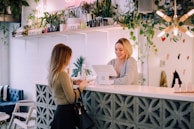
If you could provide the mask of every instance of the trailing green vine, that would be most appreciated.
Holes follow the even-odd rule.
[[[5,23],[0,22],[0,31],[1,29],[0,34],[0,38],[4,45],[7,45],[8,43],[8,39],[9,33],[7,32],[9,32],[7,24]]]
[[[129,13],[128,11],[126,14],[119,15],[117,19],[119,23],[123,24],[123,26],[128,28],[130,30],[130,39],[133,40],[138,46],[138,43],[136,35],[134,33],[134,28],[135,30],[138,26],[139,31],[139,35],[142,35],[146,37],[147,39],[147,43],[148,47],[152,49],[157,53],[157,48],[154,42],[153,43],[153,38],[155,34],[155,29],[158,29],[162,31],[164,29],[171,24],[167,22],[158,16],[156,13],[157,10],[161,10],[166,14],[171,17],[175,16],[174,15],[174,10],[169,10],[169,6],[172,6],[171,8],[173,8],[173,6],[169,3],[164,3],[167,5],[161,4],[160,5],[161,0],[155,0],[154,3],[155,8],[152,13],[143,14],[138,12],[138,0],[135,0],[134,3],[135,7],[133,11]],[[189,11],[194,5],[194,3],[190,0],[186,0],[188,1],[181,1],[182,9],[185,9],[177,12],[179,12],[178,15],[181,16]],[[185,24],[189,25],[193,25],[194,23],[194,16],[191,16],[190,18],[183,23],[179,23],[179,26],[181,26]],[[176,42],[181,39],[179,38],[182,36],[174,36],[170,37],[170,35],[168,32],[165,36],[168,38],[170,38],[170,41]],[[194,32],[194,28],[193,26],[191,27],[188,26],[187,29]]]
[[[147,40],[147,43],[145,43],[146,48],[148,48],[152,50],[157,54],[158,50],[154,42],[153,43],[153,39],[155,35],[155,30],[157,29],[162,31],[163,30],[168,26],[169,26],[173,23],[169,23],[164,20],[157,15],[156,12],[157,10],[161,10],[167,15],[171,17],[175,16],[174,15],[173,4],[171,3],[168,6],[160,3],[165,1],[163,0],[154,0],[154,9],[152,13],[143,14],[138,12],[138,0],[134,0],[133,3],[134,1],[135,8],[131,8],[131,10],[124,14],[119,14],[117,18],[117,21],[122,24],[124,28],[128,28],[130,30],[129,35],[130,35],[130,39],[134,41],[135,42],[135,46],[142,46],[142,44],[140,44],[140,40],[138,41],[137,33],[136,35],[134,30],[138,27],[138,31],[139,35],[145,36]],[[188,0],[186,1],[180,1],[179,5],[182,5],[182,10],[178,11],[178,17],[182,16],[189,11],[194,7],[194,2],[190,1],[192,0]],[[186,28],[194,33],[194,15],[188,18],[184,23],[179,23],[179,26],[186,25],[190,25]],[[141,47],[138,47],[139,51],[138,55],[138,59],[143,67],[144,64],[147,56],[144,52]],[[175,42],[179,41],[181,39],[182,35],[180,32],[178,36],[171,35],[170,33],[166,33],[165,38],[170,38],[170,41]],[[139,83],[143,85],[145,83],[146,79],[144,73],[141,78]],[[169,1],[167,2],[171,2],[173,1],[173,0]],[[173,10],[168,10],[171,8]]]

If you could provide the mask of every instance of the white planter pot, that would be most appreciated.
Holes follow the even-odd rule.
[[[102,19],[107,19],[108,23],[108,25],[113,25],[114,23],[114,19],[109,17],[106,17]]]
[[[12,14],[11,9],[11,7],[9,5],[6,10],[7,12],[7,14]]]
[[[66,24],[60,24],[60,29],[59,27],[60,31],[62,31],[66,30]]]
[[[67,20],[67,24],[66,28],[67,30],[72,29],[79,29],[80,28],[81,20],[78,18],[68,18]]]

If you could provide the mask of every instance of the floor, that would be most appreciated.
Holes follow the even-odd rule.
[[[0,129],[8,129],[9,121],[8,123],[7,121],[7,126],[4,124],[1,125],[0,123]],[[24,129],[22,128],[18,126],[17,125],[16,129]],[[13,126],[10,128],[9,129],[14,129]],[[31,129],[35,129],[35,127],[33,128],[28,128]]]

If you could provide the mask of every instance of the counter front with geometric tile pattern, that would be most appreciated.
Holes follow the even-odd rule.
[[[194,129],[194,102],[163,99],[146,97],[133,96],[120,94],[100,92],[94,91],[85,90],[82,95],[83,95],[83,100],[89,114],[95,122],[93,129]],[[52,121],[56,107],[50,90],[47,85],[43,85],[37,84],[36,87],[37,114],[37,120],[36,118],[37,125],[37,129],[50,129],[50,124]]]

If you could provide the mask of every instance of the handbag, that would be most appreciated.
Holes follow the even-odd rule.
[[[79,97],[77,101],[75,96],[75,100],[74,104],[75,118],[75,125],[80,129],[92,129],[90,128],[94,126],[94,123],[89,115],[88,115],[86,110],[83,104],[82,96],[79,87],[78,90],[80,94],[80,99]],[[76,92],[74,92],[75,94],[76,97]]]

